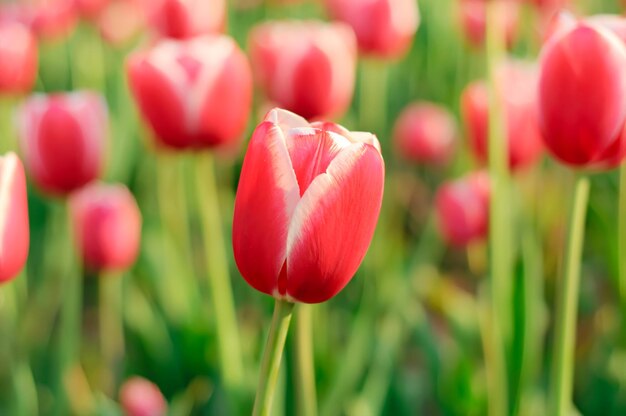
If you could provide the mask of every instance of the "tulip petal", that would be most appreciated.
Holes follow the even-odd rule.
[[[233,246],[235,260],[242,275],[251,286],[260,291],[274,296],[277,292],[278,277],[285,262],[287,241],[288,226],[300,198],[296,176],[292,167],[282,130],[272,122],[263,122],[256,130],[250,142],[243,165],[234,210],[233,233]]]
[[[307,190],[297,207],[290,226],[287,241],[287,268],[286,297],[305,303],[317,303],[328,299],[340,291],[354,275],[364,256],[372,238],[382,202],[384,175],[384,164],[380,153],[373,147],[359,142],[346,148],[329,164],[327,172],[316,177]]]

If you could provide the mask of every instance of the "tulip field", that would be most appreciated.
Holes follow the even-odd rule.
[[[157,416],[216,415],[337,416],[420,415],[517,416],[626,415],[626,2],[615,0],[0,0],[0,416]]]

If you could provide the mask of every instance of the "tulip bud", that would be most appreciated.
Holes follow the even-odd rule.
[[[137,257],[140,242],[141,226],[141,214],[133,196],[124,185],[107,185],[99,183],[93,183],[71,195],[70,203],[73,225],[79,250],[82,254],[84,264],[91,270],[122,271],[131,267]]]
[[[27,259],[29,247],[29,228],[27,194],[25,177],[23,165],[13,152],[0,157],[0,282],[5,282],[15,277],[25,265]]]
[[[83,186],[98,177],[102,169],[106,132],[108,119],[106,105],[101,96],[91,92],[78,92],[74,93],[48,95],[35,95],[28,99],[21,109],[19,115],[19,123],[21,147],[30,176],[43,191],[55,194],[66,194]]]
[[[181,39],[194,37],[199,35],[220,33],[224,31],[226,20],[226,7],[225,0],[156,0],[152,15],[152,21],[155,28],[162,36],[167,37]]]
[[[404,55],[408,50],[419,25],[420,17],[416,0],[326,0],[328,11],[331,17],[349,24],[355,31],[358,43],[359,49],[364,53],[385,58],[398,58]]]
[[[544,46],[541,57],[541,70],[539,82],[539,120],[545,144],[555,157],[565,163],[576,166],[590,166],[603,157],[603,153],[618,141],[626,121],[626,49],[617,36],[605,28],[590,23],[580,22],[569,30],[562,30],[552,36]]]
[[[273,109],[256,129],[251,140],[244,160],[234,208],[233,233],[234,257],[242,276],[255,289],[278,298],[307,303],[317,303],[325,301],[337,294],[351,279],[359,266],[371,241],[381,207],[384,181],[384,165],[377,138],[369,133],[354,133],[332,123],[308,123],[302,118],[285,110]]]
[[[231,144],[239,139],[245,129],[251,109],[252,97],[252,74],[247,58],[231,38],[220,35],[208,35],[183,41],[163,40],[149,51],[136,53],[130,57],[127,67],[131,89],[143,116],[151,126],[161,144],[177,149],[208,148]]]
[[[98,18],[97,23],[100,34],[105,41],[115,46],[123,45],[133,39],[141,30],[146,25],[145,6],[136,0],[112,0],[100,14]]]
[[[126,381],[120,390],[120,402],[126,416],[164,416],[167,411],[167,404],[161,392],[157,386],[151,382],[141,377],[132,377]]]
[[[24,93],[30,91],[35,83],[37,72],[37,44],[35,39],[28,28],[22,24],[15,22],[0,22],[0,63],[0,94],[15,94]]]
[[[485,43],[487,19],[487,2],[484,0],[460,0],[459,7],[462,28],[467,39],[473,46],[482,47]],[[496,21],[500,28],[499,31],[504,34],[507,47],[511,47],[515,41],[518,29],[519,14],[520,4],[514,0],[504,0],[494,2]]]
[[[396,122],[393,135],[398,153],[406,159],[416,163],[425,163],[438,165],[447,163],[453,155],[457,133],[456,124],[454,118],[446,108],[435,104],[423,102],[409,105],[401,114]]]
[[[250,52],[254,73],[259,84],[271,101],[306,118],[329,117],[337,117],[342,115],[350,104],[353,95],[355,78],[357,48],[353,31],[346,25],[339,23],[329,24],[313,21],[304,22],[290,21],[288,22],[269,22],[258,26],[252,30],[250,38]]]
[[[500,105],[505,114],[509,167],[514,170],[526,167],[534,163],[540,155],[543,148],[537,120],[537,101],[536,97],[537,71],[534,65],[518,61],[507,61],[499,67],[496,80]],[[465,123],[467,127],[470,147],[477,159],[482,163],[486,163],[488,159],[488,125],[489,113],[488,86],[482,80],[471,84],[463,91],[461,99],[461,112]]]
[[[451,245],[461,247],[485,239],[488,231],[490,187],[488,175],[484,172],[475,172],[457,180],[443,184],[436,194],[435,205],[439,229],[445,241]]]

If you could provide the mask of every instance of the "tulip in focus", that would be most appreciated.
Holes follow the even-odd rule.
[[[355,30],[359,48],[363,53],[383,58],[399,58],[407,52],[412,42],[420,21],[420,17],[416,0],[325,0],[331,18],[347,23]]]
[[[270,22],[262,24],[253,29],[250,36],[250,54],[256,78],[261,87],[272,102],[284,108],[297,113],[308,119],[321,117],[330,118],[341,116],[350,104],[353,95],[355,79],[357,49],[354,34],[350,27],[341,23],[330,24],[313,21],[289,21],[285,22]]]
[[[21,109],[19,115],[20,142],[28,171],[32,179],[43,191],[54,194],[67,194],[85,185],[99,176],[102,169],[108,118],[106,105],[102,97],[94,93],[82,91],[73,93],[46,95],[35,95],[28,99]]]
[[[484,0],[459,0],[459,9],[462,27],[466,38],[473,46],[480,47],[484,45],[486,36],[487,16],[487,2]],[[500,25],[499,32],[504,34],[506,45],[511,48],[517,35],[520,10],[520,4],[515,0],[494,1],[495,10],[494,14],[499,25]]]
[[[25,175],[22,163],[13,152],[0,157],[0,283],[5,282],[17,276],[26,263],[29,249],[29,226],[27,196]]]
[[[475,172],[457,180],[443,184],[436,194],[435,205],[439,229],[445,241],[453,246],[462,247],[474,242],[484,240],[487,236],[489,220],[489,207],[490,189],[489,176],[484,172]]]
[[[537,79],[537,71],[535,66],[525,62],[509,60],[500,65],[497,71],[496,80],[501,109],[505,114],[506,132],[508,145],[509,165],[513,170],[529,166],[535,162],[541,154],[543,147],[538,124],[536,91]],[[489,91],[486,82],[479,81],[471,84],[463,91],[461,99],[461,112],[468,131],[470,147],[477,159],[482,163],[486,163],[488,158]]]
[[[7,21],[8,22],[0,22],[0,68],[0,94],[15,94],[24,93],[30,91],[35,83],[37,72],[37,45],[36,40],[27,27],[20,23]]]
[[[555,157],[566,164],[581,167],[596,167],[613,158],[611,166],[615,165],[615,157],[621,150],[621,141],[626,118],[626,47],[614,33],[602,26],[584,21],[554,33],[543,47],[539,83],[539,120],[545,144]]]
[[[152,128],[159,142],[166,146],[180,149],[217,147],[237,143],[245,129],[251,109],[252,97],[252,74],[247,58],[231,37],[219,35],[208,35],[183,41],[164,39],[150,50],[133,54],[126,65],[132,92],[142,114]]]
[[[157,386],[151,382],[141,377],[132,377],[125,382],[120,390],[119,397],[121,406],[126,416],[164,416],[167,412],[167,404],[161,392]]]
[[[384,181],[384,165],[378,141],[373,134],[351,132],[333,123],[309,123],[299,116],[284,110],[273,109],[256,129],[251,140],[244,160],[234,208],[233,237],[234,256],[241,274],[252,287],[275,298],[308,303],[319,303],[332,298],[350,281],[364,257],[373,235],[381,207]]]
[[[71,195],[70,204],[73,222],[73,228],[76,233],[76,240],[84,262],[88,269],[98,271],[122,271],[128,269],[136,260],[139,248],[141,229],[141,214],[133,196],[124,185],[107,185],[95,182]]]
[[[167,37],[181,39],[194,37],[198,35],[220,33],[224,31],[226,20],[226,4],[225,0],[155,0],[153,7],[151,19],[154,27],[162,36]]]
[[[416,163],[424,163],[437,165],[444,164],[450,160],[452,156],[457,135],[456,123],[452,115],[446,108],[435,104],[424,102],[419,102],[410,105],[403,111],[396,122],[394,130],[394,138],[397,151],[404,158]]]

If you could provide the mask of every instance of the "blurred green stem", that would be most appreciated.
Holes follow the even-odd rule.
[[[556,290],[557,300],[555,319],[555,333],[549,405],[549,414],[555,416],[562,416],[569,415],[571,410],[574,373],[574,356],[576,341],[576,322],[580,281],[581,261],[584,239],[586,213],[590,189],[589,177],[581,175],[576,180],[572,209],[570,215],[569,231],[566,243],[566,250],[564,262],[564,274]]]
[[[360,82],[359,89],[360,99],[359,106],[360,128],[366,131],[370,131],[380,136],[383,134],[386,124],[387,100],[387,83],[388,71],[387,62],[373,58],[362,59],[360,66]]]
[[[300,304],[297,309],[296,316],[296,325],[297,387],[299,416],[313,416],[317,415],[317,399],[314,360],[313,341],[313,326],[312,305]]]
[[[205,247],[205,257],[207,261],[207,269],[218,340],[221,368],[221,375],[224,379],[225,384],[231,393],[241,388],[243,382],[244,370],[236,315],[232,290],[230,280],[225,239],[223,233],[216,173],[215,161],[211,153],[207,152],[199,155],[196,161],[196,189],[199,205],[199,214],[202,225],[202,230]]]
[[[258,386],[253,411],[253,416],[268,416],[271,414],[273,398],[280,367],[285,342],[294,306],[294,304],[287,301],[276,299],[274,311],[271,325],[262,359]]]
[[[626,333],[626,257],[623,253],[626,253],[626,164],[623,163],[620,169],[619,207],[618,222],[618,253],[622,253],[621,255],[618,255],[619,261],[619,285],[620,301],[622,316],[622,327]]]
[[[124,338],[122,306],[123,304],[123,282],[121,273],[109,272],[102,272],[99,277],[99,315],[100,337],[101,352],[108,378],[103,381],[104,387],[104,392],[112,397],[115,392],[115,388],[117,381],[117,377],[120,373],[118,367],[124,351]]]

